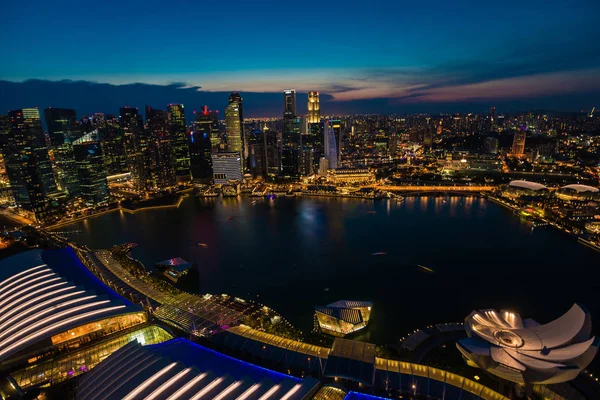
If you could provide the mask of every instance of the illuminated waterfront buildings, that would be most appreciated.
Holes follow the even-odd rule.
[[[308,107],[308,111],[307,120],[308,124],[316,124],[320,122],[320,111],[319,92],[313,92],[308,92],[308,101],[307,105]]]
[[[49,133],[51,150],[54,160],[54,171],[56,178],[56,182],[60,190],[66,191],[69,195],[73,196],[79,194],[79,184],[77,174],[77,169],[73,153],[73,142],[83,135],[78,124],[75,110],[70,109],[52,108],[48,108],[44,110],[44,114]]]
[[[176,177],[177,181],[189,180],[190,170],[190,159],[186,124],[184,108],[184,104],[169,104],[167,108],[169,114],[169,128],[173,151]]]
[[[324,144],[324,156],[328,161],[328,167],[335,170],[338,166],[338,139],[336,136],[336,132],[332,121],[327,120],[323,122]]]
[[[227,148],[229,152],[237,152],[240,156],[240,161],[242,165],[244,164],[245,154],[245,147],[246,145],[244,132],[243,113],[243,100],[238,92],[232,92],[229,97],[229,103],[225,110],[225,122],[226,128]]]
[[[519,314],[506,311],[484,310],[472,312],[465,320],[465,328],[469,338],[458,341],[457,345],[468,365],[480,368],[501,378],[524,385],[531,384],[552,384],[564,382],[574,379],[592,360],[598,351],[599,343],[592,334],[591,316],[587,310],[576,303],[569,311],[559,318],[547,324],[542,325],[530,319],[522,320]]]
[[[315,307],[315,313],[318,324],[321,331],[326,334],[342,337],[362,329],[368,325],[373,304],[371,302],[357,301],[351,301],[341,300],[323,307]]]
[[[241,162],[241,158],[239,152],[224,152],[220,153],[212,153],[213,175],[215,184],[225,184],[231,181],[241,181],[242,177]]]
[[[124,139],[123,137],[124,153],[126,158],[127,168],[131,175],[133,183],[137,189],[144,189],[146,184],[146,178],[147,172],[145,166],[144,153],[147,147],[147,141],[143,129],[142,117],[138,113],[137,108],[126,107],[120,109],[119,123],[123,131]]]

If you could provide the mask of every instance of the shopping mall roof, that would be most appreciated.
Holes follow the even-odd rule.
[[[300,379],[263,368],[229,357],[184,339],[174,339],[157,345],[142,346],[134,341],[114,353],[80,380],[76,393],[76,399],[94,399],[98,398],[131,400],[140,398],[155,399],[179,398],[224,400],[242,398],[280,399],[297,400],[304,398],[319,386],[319,381],[313,378]]]
[[[32,250],[15,255],[0,261],[0,362],[38,342],[49,339],[55,335],[85,324],[117,315],[142,311],[142,307],[129,302],[113,291],[96,278],[78,259],[71,248],[55,250]]]
[[[587,192],[591,192],[596,193],[600,191],[599,189],[591,186],[579,184],[572,184],[561,187],[561,189],[571,189],[576,191],[579,193]]]
[[[349,379],[363,384],[368,386],[372,386],[374,377],[375,367],[375,345],[368,343],[357,341],[337,338],[334,342],[325,367],[324,376],[329,377],[339,377]]]
[[[535,191],[543,189],[547,189],[547,187],[541,184],[533,182],[522,180],[514,180],[509,183],[509,186],[524,189],[533,190]]]

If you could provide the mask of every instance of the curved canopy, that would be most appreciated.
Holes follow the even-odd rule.
[[[587,192],[591,192],[596,193],[600,191],[599,189],[591,186],[579,184],[572,184],[561,187],[561,189],[571,189],[576,191],[579,193]]]
[[[547,189],[547,187],[539,183],[522,180],[514,180],[509,183],[509,186],[524,189],[533,190],[535,191],[543,189]]]

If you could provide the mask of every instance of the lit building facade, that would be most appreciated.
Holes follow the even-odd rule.
[[[24,209],[33,213],[34,218],[40,221],[47,219],[50,213],[47,202],[47,196],[57,189],[39,114],[37,108],[31,108],[11,111],[8,113],[10,129],[5,133],[6,137],[2,146],[7,176],[9,180],[15,203]]]
[[[284,118],[294,118],[297,116],[296,103],[296,93],[295,89],[285,89],[284,92]]]
[[[163,110],[152,109],[150,106],[146,106],[146,131],[147,129],[146,147],[143,151],[146,171],[146,189],[163,190],[176,184],[176,168],[173,147],[173,141],[169,127],[169,113]]]
[[[124,153],[126,158],[127,170],[130,172],[134,186],[138,189],[145,189],[147,172],[145,166],[144,153],[147,147],[147,142],[143,128],[142,116],[138,114],[138,108],[125,107],[120,109],[119,124],[123,132],[123,139]]]
[[[190,172],[190,159],[184,105],[182,104],[169,104],[167,108],[169,114],[169,129],[172,143],[172,147],[174,159],[176,179],[179,181],[189,180]]]
[[[334,336],[343,337],[349,334],[365,328],[369,322],[373,304],[370,302],[341,300],[323,307],[315,307],[315,316],[321,332]]]
[[[503,310],[498,312],[490,309],[472,312],[465,320],[465,328],[468,338],[460,340],[456,345],[468,365],[480,368],[503,379],[523,385],[542,384],[555,384],[569,381],[577,377],[582,370],[588,366],[598,352],[599,342],[591,333],[592,326],[590,312],[578,304],[574,304],[568,312],[550,323],[542,325],[531,319],[523,320],[519,314]]]
[[[44,251],[36,250],[24,252],[0,261],[0,354],[0,370],[7,372],[22,389],[30,387],[57,383],[82,374],[91,369],[114,351],[133,340],[143,343],[155,343],[170,339],[170,335],[160,328],[147,326],[148,318],[142,306],[133,304],[120,296],[104,285],[81,264],[71,248]]]
[[[241,181],[242,177],[241,162],[241,158],[239,152],[225,152],[221,153],[216,153],[212,154],[213,174],[215,184],[225,184],[231,181]]]
[[[93,131],[85,135],[73,142],[73,150],[81,196],[87,205],[92,206],[106,205],[109,200],[109,194],[106,169],[105,168],[102,150],[97,131]]]
[[[525,153],[526,131],[522,130],[515,132],[513,140],[512,149],[512,155],[515,157],[522,157]]]
[[[308,124],[316,124],[320,122],[320,109],[319,92],[312,91],[308,93],[308,104],[307,102],[308,112],[307,116],[308,120]]]
[[[368,169],[364,168],[339,168],[337,169],[330,169],[327,173],[327,182],[336,185],[359,184],[367,184],[375,182],[375,176],[373,172]]]
[[[192,180],[196,182],[209,183],[213,176],[212,165],[212,157],[213,143],[212,135],[217,135],[218,140],[218,121],[215,113],[208,110],[208,106],[204,106],[202,112],[196,114],[196,120],[193,128],[189,135],[190,165]]]
[[[245,156],[245,148],[246,144],[245,141],[243,117],[243,100],[241,96],[238,92],[232,92],[229,97],[229,103],[225,110],[225,119],[227,143],[227,148],[229,152],[237,152],[240,156],[240,161],[243,166]]]
[[[51,150],[54,161],[54,171],[57,185],[60,190],[65,191],[71,196],[76,196],[79,192],[79,184],[77,176],[77,170],[74,158],[72,145],[74,141],[81,137],[82,133],[78,124],[75,110],[70,109],[50,108],[44,109],[44,114],[49,133]]]

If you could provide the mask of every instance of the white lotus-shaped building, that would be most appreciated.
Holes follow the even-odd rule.
[[[458,342],[457,347],[469,365],[481,368],[504,379],[522,384],[551,384],[565,382],[575,378],[594,358],[598,350],[599,340],[591,334],[591,317],[588,311],[579,304],[574,304],[568,312],[548,324],[542,325],[531,319],[522,320],[518,314],[505,311],[485,310],[472,312],[465,320],[465,327],[468,337]]]

